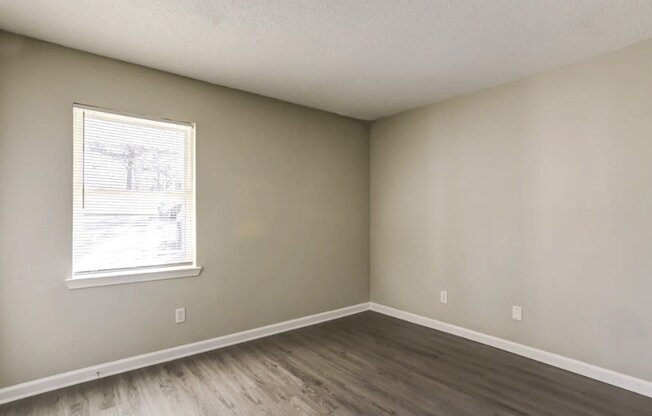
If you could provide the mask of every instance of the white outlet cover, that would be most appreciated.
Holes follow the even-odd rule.
[[[520,306],[513,306],[512,309],[512,319],[518,321],[522,321],[522,307]]]
[[[185,308],[179,308],[175,310],[175,323],[182,323],[186,322],[186,312]]]
[[[441,291],[440,294],[440,302],[444,304],[447,304],[448,302],[447,295],[447,291]]]

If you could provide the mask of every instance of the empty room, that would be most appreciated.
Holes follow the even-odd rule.
[[[434,415],[439,416],[652,416],[652,0],[0,0],[0,416]]]

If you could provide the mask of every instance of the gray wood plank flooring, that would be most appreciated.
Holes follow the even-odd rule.
[[[499,350],[372,312],[365,312],[353,316],[106,378],[59,390],[0,406],[0,416],[53,415],[321,415],[330,416],[361,415],[515,416],[520,415],[589,416],[604,415],[635,416],[652,415],[652,399]]]

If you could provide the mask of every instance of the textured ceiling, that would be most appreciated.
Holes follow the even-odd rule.
[[[652,0],[254,0],[0,0],[0,28],[82,50],[353,117],[370,120],[570,63],[652,37]]]

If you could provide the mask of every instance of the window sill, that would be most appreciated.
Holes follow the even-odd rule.
[[[184,266],[182,267],[173,267],[134,271],[127,271],[100,273],[80,276],[66,279],[67,286],[71,289],[77,289],[101,286],[105,286],[150,281],[177,278],[193,277],[198,276],[203,268],[194,266]]]

